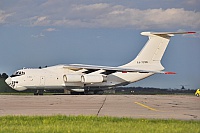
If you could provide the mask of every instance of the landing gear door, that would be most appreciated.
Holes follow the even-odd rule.
[[[40,86],[44,86],[45,84],[45,78],[46,77],[42,76],[40,78]]]

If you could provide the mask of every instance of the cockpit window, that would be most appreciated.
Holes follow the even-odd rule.
[[[25,72],[21,71],[16,71],[15,73],[10,76],[11,77],[13,77],[25,75]]]

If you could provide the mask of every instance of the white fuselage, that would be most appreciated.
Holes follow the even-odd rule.
[[[91,81],[87,82],[83,82],[81,79],[82,76],[87,75],[89,75],[84,73],[85,70],[74,71],[66,68],[63,68],[63,65],[59,65],[55,66],[38,69],[22,69],[15,72],[6,82],[7,82],[9,86],[16,90],[21,91],[28,89],[68,89],[72,90],[78,88],[102,88],[100,89],[106,88],[110,88],[121,85],[126,85],[130,83],[135,82],[142,79],[152,75],[152,73],[148,73],[128,72],[116,72],[116,73],[105,76],[101,74],[96,74],[94,73],[98,73],[103,70],[101,70],[89,74],[91,78],[92,77]],[[71,79],[73,80],[68,81],[65,76],[73,75],[72,76],[76,77]],[[98,76],[102,76],[106,79],[102,81],[98,81]],[[97,80],[94,79],[96,78]]]

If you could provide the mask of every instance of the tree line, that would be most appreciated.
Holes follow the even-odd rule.
[[[9,76],[5,73],[3,73],[1,74],[0,72],[0,78],[7,79],[8,77]]]

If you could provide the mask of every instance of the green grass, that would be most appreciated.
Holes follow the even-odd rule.
[[[123,118],[107,117],[85,116],[66,116],[58,115],[56,116],[4,116],[0,117],[0,133],[56,133],[64,133],[62,132],[71,133],[91,133],[95,132],[110,133],[130,133],[128,132],[135,133],[163,133],[161,132],[168,133],[200,133],[200,121],[192,121],[170,120],[161,120],[139,119]]]

